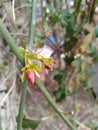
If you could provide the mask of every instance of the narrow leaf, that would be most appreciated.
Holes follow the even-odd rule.
[[[41,122],[40,118],[39,120],[32,120],[23,118],[23,121],[22,126],[24,129],[27,128],[36,129],[39,125]]]

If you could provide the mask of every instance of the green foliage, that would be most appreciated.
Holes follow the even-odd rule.
[[[37,47],[40,48],[44,45],[44,40],[39,37],[35,37],[34,39],[34,43],[35,42]]]
[[[66,55],[64,59],[67,65],[71,65],[71,64],[74,59],[74,54],[72,52],[70,56]]]
[[[63,75],[64,77],[63,73],[59,73],[54,76],[54,80],[56,80],[60,86],[61,82],[62,84]]]
[[[65,99],[66,99],[66,92],[64,91],[66,91],[64,87],[60,86],[62,87],[59,87],[59,89],[53,92],[54,95],[56,99],[56,102],[60,102]]]
[[[62,10],[61,15],[61,23],[62,27],[65,27],[66,28],[67,36],[70,37],[71,37],[72,33],[73,35],[75,25],[74,16],[70,13],[69,9],[64,9],[66,10]]]
[[[97,130],[98,128],[98,123],[94,122],[93,121],[90,125],[90,126],[92,129],[93,130]]]
[[[85,88],[85,87],[90,88],[92,85],[89,80],[94,73],[93,68],[95,63],[97,63],[98,59],[98,52],[96,47],[95,38],[98,37],[98,29],[97,24],[95,28],[92,23],[91,24],[94,13],[95,8],[98,2],[92,3],[92,5],[89,12],[88,11],[83,9],[83,8],[87,8],[87,6],[91,3],[88,3],[88,5],[82,5],[82,0],[75,0],[74,3],[74,10],[72,13],[71,8],[69,8],[61,9],[57,7],[50,4],[48,4],[47,8],[49,9],[50,13],[45,13],[45,17],[46,16],[44,20],[48,19],[47,22],[49,22],[48,27],[52,32],[52,28],[56,28],[56,31],[61,29],[63,33],[63,29],[65,29],[65,35],[63,34],[61,34],[65,36],[64,39],[65,42],[61,52],[62,53],[66,56],[63,59],[65,63],[65,67],[64,69],[60,68],[61,70],[62,71],[56,70],[56,74],[54,75],[54,79],[57,83],[59,87],[57,88],[59,89],[53,92],[57,102],[59,102],[67,98],[65,97],[69,94],[73,93],[73,87],[75,86],[81,87],[81,86]],[[58,38],[60,34],[53,31],[52,33],[54,34],[56,38]],[[73,82],[73,74],[74,74],[74,78],[75,80]],[[58,23],[59,27],[56,26]],[[74,72],[76,69],[77,71],[76,70],[75,75]],[[66,92],[68,93],[66,96]],[[70,89],[70,93],[69,91]]]
[[[23,118],[22,127],[24,129],[28,128],[35,129],[38,127],[41,122],[41,120],[32,120]]]
[[[60,20],[58,14],[57,15],[54,11],[54,14],[53,12],[50,18],[52,21],[51,25],[53,26],[54,25]]]

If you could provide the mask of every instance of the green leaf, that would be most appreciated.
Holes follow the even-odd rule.
[[[65,48],[64,49],[65,53],[73,50],[71,49],[74,48],[78,40],[77,38],[73,36],[72,39],[71,39],[67,42],[66,43]]]
[[[54,76],[54,80],[55,80],[59,83],[57,84],[61,84],[62,83],[63,75],[64,74],[60,73]]]
[[[58,17],[57,13],[52,13],[51,18],[50,16],[51,20],[52,26],[56,24],[59,20],[59,15]]]
[[[19,48],[23,55],[24,53],[25,55],[26,51],[23,47],[19,47]]]
[[[95,65],[91,63],[89,66],[88,74],[90,78],[91,77],[96,74]]]
[[[22,81],[24,81],[25,77],[25,70],[22,74]]]
[[[63,27],[67,27],[68,26],[67,22],[63,19],[61,19],[62,28]]]
[[[64,59],[67,64],[70,65],[74,59],[74,54],[72,52],[70,56],[65,55],[67,56],[64,58]]]
[[[96,0],[95,3],[95,7],[98,7],[98,0]]]
[[[97,49],[96,48],[93,42],[92,44],[91,42],[90,46],[91,50],[89,54],[87,54],[91,57],[97,56],[96,55]]]
[[[36,56],[33,54],[26,54],[26,58],[29,59],[36,59]]]
[[[68,93],[67,89],[66,91],[64,87],[59,87],[59,89],[53,92],[54,95],[56,99],[56,102],[60,102],[65,99],[66,99],[66,94]]]
[[[62,11],[61,18],[61,25],[66,28],[66,35],[69,36],[73,34],[74,29],[75,25],[74,18],[73,14],[70,13],[69,9],[66,9]]]
[[[35,37],[34,41],[37,47],[42,47],[44,44],[44,40],[38,37]],[[37,30],[37,32],[38,32],[38,31]]]
[[[71,14],[69,10],[70,9],[64,9],[62,12],[62,18],[67,18],[71,16]]]
[[[38,127],[42,120],[38,119],[40,120],[32,120],[23,118],[23,121],[22,126],[25,130],[27,128],[36,129]]]
[[[88,65],[87,61],[83,61],[81,64],[81,72],[84,72],[86,69]]]
[[[93,122],[89,125],[96,130],[97,130],[98,126],[98,123]]]
[[[76,8],[77,7],[79,0],[74,0],[74,4]]]
[[[33,70],[40,71],[40,66],[39,68],[38,64],[30,64],[26,66],[27,70]]]

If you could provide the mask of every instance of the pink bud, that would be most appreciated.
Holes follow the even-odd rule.
[[[34,84],[36,80],[36,76],[34,70],[27,70],[26,72],[26,76],[28,80],[31,84]]]

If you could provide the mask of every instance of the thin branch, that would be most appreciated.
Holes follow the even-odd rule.
[[[26,92],[27,92],[28,81],[26,78],[23,83],[22,94],[21,95],[21,99],[19,107],[18,122],[17,126],[17,130],[21,130],[22,128],[23,113],[23,111],[25,103]],[[36,13],[36,0],[32,0],[32,5],[31,18],[30,23],[29,34],[28,39],[29,37],[28,46],[28,48],[30,52],[32,50],[32,46],[34,34],[35,19]]]
[[[60,108],[54,101],[48,92],[43,85],[39,79],[38,77],[36,80],[36,83],[43,94],[48,101],[54,109],[62,119],[69,127],[70,128],[72,129],[70,130],[76,130],[76,129],[67,118],[64,114],[61,113],[62,110]]]
[[[26,78],[23,83],[23,85],[21,97],[19,108],[18,120],[17,129],[18,130],[22,130],[22,122],[23,116],[23,112],[25,101],[26,94],[27,86],[28,82]]]
[[[32,7],[31,14],[30,25],[29,32],[28,41],[29,39],[28,43],[28,47],[29,51],[32,51],[33,40],[34,34],[35,18],[36,18],[36,0],[32,0]],[[22,90],[21,99],[19,107],[18,122],[17,126],[17,130],[21,130],[22,128],[22,123],[23,113],[23,109],[24,107],[26,94],[28,82],[26,78],[25,81],[24,81]]]
[[[32,6],[31,15],[30,24],[29,33],[28,46],[29,51],[32,51],[33,44],[34,38],[34,30],[36,18],[36,0],[32,0]]]
[[[15,21],[15,9],[14,4],[15,6],[15,0],[13,0],[12,3],[12,8],[13,18]]]
[[[90,4],[90,8],[89,19],[89,23],[93,22],[92,21],[92,18],[95,10],[95,6],[94,8],[96,0],[91,0],[89,4]]]
[[[82,0],[78,0],[75,11],[75,20],[76,20],[79,12]]]

